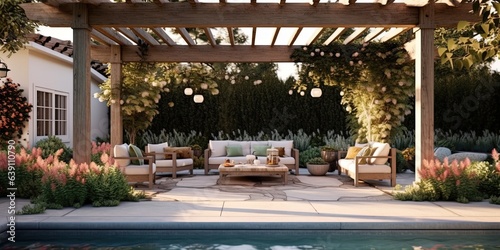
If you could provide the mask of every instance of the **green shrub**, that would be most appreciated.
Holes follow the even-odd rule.
[[[129,186],[125,177],[119,169],[113,166],[109,165],[98,166],[91,164],[89,170],[85,175],[87,192],[87,202],[95,206],[117,206],[121,200],[125,199],[129,191]]]
[[[306,163],[312,159],[312,158],[321,157],[321,151],[320,147],[312,147],[300,152],[299,161],[299,166],[304,167],[306,167]]]
[[[59,149],[63,150],[62,154],[59,156],[59,160],[69,163],[72,157],[72,149],[71,149],[64,144],[61,139],[55,136],[49,136],[48,138],[44,139],[41,140],[36,143],[35,147],[40,148],[42,151],[42,157],[45,159],[49,157],[50,155],[54,155]]]
[[[52,165],[51,162],[45,162],[46,165],[42,166],[44,172],[42,178],[42,190],[41,199],[49,204],[51,203],[58,204],[64,207],[79,207],[85,203],[87,195],[87,189],[85,185],[85,172],[84,168],[85,164],[78,165],[74,164],[67,165],[66,163],[60,162],[56,159]]]
[[[396,150],[396,169],[397,173],[401,173],[405,171],[409,168],[408,164],[401,151],[400,150]]]

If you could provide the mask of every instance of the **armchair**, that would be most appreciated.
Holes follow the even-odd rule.
[[[155,144],[147,144],[146,148],[146,155],[152,156],[157,167],[157,172],[172,172],[172,178],[177,178],[177,172],[181,171],[188,170],[191,175],[193,174],[193,166],[192,149],[187,147],[168,147],[168,143],[166,141],[165,143]]]
[[[148,182],[148,188],[152,190],[155,180],[156,166],[154,162],[154,158],[150,156],[143,156],[141,151],[137,147],[133,145],[129,145],[125,144],[115,145],[114,150],[114,155],[115,163],[126,177],[128,182]]]

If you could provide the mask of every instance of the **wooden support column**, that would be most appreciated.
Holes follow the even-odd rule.
[[[111,124],[110,131],[111,141],[111,145],[113,149],[115,145],[123,143],[123,125],[120,100],[121,100],[121,80],[122,76],[121,72],[122,68],[121,59],[121,46],[117,45],[112,45],[110,51],[111,49],[111,58],[110,62],[111,66],[111,94],[115,102],[111,104],[110,108],[111,116],[110,114]]]
[[[90,134],[91,126],[91,105],[90,101],[91,83],[90,36],[91,32],[88,23],[88,16],[87,5],[78,3],[73,5],[73,24],[72,22],[74,48],[73,57],[73,139],[73,158],[76,163],[90,163],[91,159],[91,138]]]
[[[425,160],[433,160],[434,156],[433,152],[434,148],[434,32],[435,28],[434,17],[434,2],[430,0],[429,4],[421,8],[419,14],[419,25],[420,29],[416,32],[416,62],[415,105],[415,113],[416,117],[415,132],[416,160],[415,158],[416,170],[415,180],[419,182],[420,178],[418,171]]]

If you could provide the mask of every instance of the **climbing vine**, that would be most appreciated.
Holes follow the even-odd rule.
[[[296,62],[302,62],[301,76],[295,87],[297,91],[304,91],[311,87],[332,86],[337,86],[341,87],[342,104],[351,116],[348,122],[352,134],[356,136],[358,141],[389,141],[401,126],[406,116],[411,113],[412,106],[410,101],[414,94],[414,66],[402,43],[398,42],[387,42],[385,43],[369,43],[344,45],[340,43],[336,43],[326,46],[305,47],[295,50],[291,56]]]

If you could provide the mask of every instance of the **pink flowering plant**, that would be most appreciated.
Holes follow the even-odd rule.
[[[123,200],[137,201],[142,195],[129,186],[127,181],[121,170],[114,165],[114,159],[108,155],[110,148],[109,143],[94,144],[92,150],[92,159],[99,158],[97,162],[77,164],[72,160],[68,163],[59,160],[62,149],[47,157],[42,157],[43,153],[40,148],[34,148],[29,151],[22,148],[15,156],[17,197],[22,198],[31,198],[34,204],[25,206],[20,213],[41,213],[47,208],[79,207],[85,204],[91,204],[95,206],[116,206]],[[5,151],[0,151],[0,193],[3,195],[7,194],[7,155]]]
[[[31,111],[33,106],[28,102],[26,97],[22,96],[23,89],[20,89],[20,84],[13,83],[12,79],[8,78],[0,87],[0,145],[6,145],[3,143],[15,138],[19,138],[22,134],[25,123],[29,120]]]
[[[447,158],[442,162],[436,159],[431,161],[424,160],[424,164],[419,171],[421,177],[420,181],[410,186],[407,186],[404,192],[398,192],[394,194],[395,198],[401,200],[426,201],[435,201],[439,200],[448,201],[457,201],[463,203],[467,203],[471,201],[480,201],[486,198],[490,198],[490,203],[497,203],[498,197],[500,193],[500,162],[499,155],[496,150],[493,150],[492,155],[494,162],[472,162],[468,159],[461,161],[456,160],[449,162]]]

